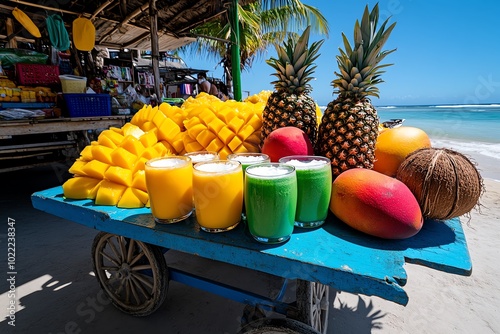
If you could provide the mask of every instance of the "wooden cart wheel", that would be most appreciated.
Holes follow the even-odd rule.
[[[152,313],[161,306],[166,297],[168,289],[168,273],[165,260],[159,247],[128,238],[104,232],[100,232],[95,238],[92,247],[92,255],[94,272],[102,288],[115,306],[120,310],[133,316],[146,316]]]
[[[320,283],[301,280],[297,280],[296,296],[298,312],[298,320],[309,325],[319,332],[325,334],[327,330],[329,306],[329,287]]]

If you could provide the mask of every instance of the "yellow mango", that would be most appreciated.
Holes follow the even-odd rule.
[[[261,142],[261,138],[260,131],[255,131],[253,134],[248,137],[247,137],[245,141],[253,144],[259,146]]]
[[[120,144],[122,141],[124,137],[121,133],[118,132],[113,130],[108,129],[103,131],[102,131],[98,138],[105,136],[109,138],[115,145],[115,146]]]
[[[134,167],[132,171],[133,175],[139,171],[144,171],[145,169],[145,163],[150,159],[148,159],[145,157],[141,157],[137,159],[134,165]]]
[[[236,134],[227,127],[223,127],[218,133],[218,136],[220,139],[224,144],[228,144],[233,138],[235,135]]]
[[[180,155],[181,153],[184,149],[183,137],[186,135],[186,132],[182,132],[178,134],[171,143],[172,146],[174,150],[174,151],[171,153]]]
[[[239,146],[243,143],[242,142],[236,135],[227,146],[231,149],[231,151],[235,152],[238,146]]]
[[[159,128],[158,129],[158,133],[157,135],[159,140],[165,140],[169,141],[173,140],[176,135],[181,131],[179,126],[172,120],[170,118],[166,118]]]
[[[144,158],[147,160],[154,159],[152,158],[160,157],[160,152],[154,147],[149,147],[145,149],[144,150],[141,154],[140,158]]]
[[[80,153],[80,159],[83,161],[89,161],[93,159],[92,152],[92,145],[88,145],[84,147],[84,148]]]
[[[83,168],[86,164],[88,162],[77,159],[72,165],[69,169],[68,172],[71,174],[82,176],[83,176],[87,175],[84,173]]]
[[[210,143],[213,139],[214,140],[217,136],[209,130],[208,129],[204,129],[196,138],[196,139],[203,147],[207,147]]]
[[[167,148],[162,142],[159,142],[152,147],[158,152],[158,156],[163,156],[167,154],[168,153],[168,149]]]
[[[227,125],[217,117],[208,123],[208,127],[211,131],[215,133],[219,133],[223,127],[224,128]]]
[[[142,124],[141,129],[142,130],[145,132],[154,131],[152,130],[156,129],[156,125],[151,121],[146,121]]]
[[[243,145],[246,149],[247,152],[256,153],[260,153],[260,149],[259,146],[253,144],[248,142],[244,142]]]
[[[108,205],[115,206],[119,201],[122,195],[127,188],[126,186],[112,182],[108,180],[103,180],[98,189],[95,199],[95,205]]]
[[[220,150],[218,151],[220,159],[223,160],[227,159],[227,156],[232,153],[234,153],[226,146],[225,146]]]
[[[122,128],[124,138],[125,137],[130,135],[138,139],[139,138],[145,133],[142,129],[137,126],[130,123],[126,123]],[[119,143],[116,144],[119,145]]]
[[[247,124],[245,124],[238,133],[238,137],[242,140],[245,141],[255,130],[251,125]]]
[[[174,150],[174,149],[170,143],[166,141],[162,140],[161,140],[154,146],[155,148],[160,149],[160,145],[164,145],[162,146],[166,149],[165,150],[161,150],[161,156],[170,155],[171,155]]]
[[[109,130],[116,132],[122,135],[123,135],[123,132],[121,128],[115,127],[109,127]]]
[[[144,205],[148,203],[149,199],[149,196],[147,192],[140,189],[134,188],[132,187],[130,188],[134,194]]]
[[[82,168],[83,172],[85,173],[84,175],[98,179],[103,179],[105,171],[109,168],[109,165],[105,163],[98,160],[94,160],[87,162]]]
[[[216,138],[215,139],[211,141],[209,145],[206,146],[206,150],[210,151],[214,151],[217,152],[224,147],[225,147],[225,145],[220,139]]]
[[[200,123],[188,128],[187,127],[187,132],[190,137],[194,139],[203,131],[207,129],[207,127],[203,124]]]
[[[156,133],[156,128],[155,130],[151,130],[142,135],[139,140],[145,148],[151,147],[155,144],[157,143],[158,139]]]
[[[130,187],[125,190],[117,204],[117,207],[122,208],[140,208],[144,206],[144,204],[135,194],[132,189]]]
[[[132,187],[135,188],[142,190],[146,192],[147,192],[147,189],[145,176],[145,172],[144,170],[140,170],[133,174],[133,176]]]
[[[126,150],[125,148],[121,147],[117,147],[111,154],[112,162],[113,160],[113,165],[119,166],[124,168],[132,170],[134,166],[135,161],[137,160],[137,156],[134,154]]]
[[[90,190],[88,195],[88,199],[95,199],[98,190],[102,182],[104,182],[104,180],[100,180],[98,184],[97,184]]]
[[[63,190],[63,193],[66,198],[75,199],[92,199],[92,190],[99,184],[101,180],[96,179],[89,177],[73,177],[64,182],[62,186]]]
[[[127,169],[117,166],[110,166],[106,171],[104,174],[104,179],[107,180],[120,184],[127,186],[131,186],[132,185],[133,175],[131,170]]]
[[[166,115],[162,112],[157,112],[152,120],[152,121],[158,129],[159,127],[160,129],[161,124],[167,119]]]
[[[228,126],[233,132],[238,133],[241,128],[244,124],[244,120],[238,117],[233,117],[228,124]]]
[[[185,144],[185,148],[186,152],[192,152],[204,150],[204,147],[199,144],[198,142],[194,141],[192,142],[188,142],[190,143]]]
[[[135,137],[131,135],[127,135],[119,146],[123,148],[137,156],[140,156],[144,150],[144,147],[140,141],[140,140]]]
[[[92,155],[96,161],[97,160],[112,166],[113,162],[111,157],[111,153],[113,152],[113,149],[105,146],[99,145],[95,145],[93,146],[92,147]]]
[[[109,136],[105,135],[100,135],[97,141],[100,146],[103,146],[113,149],[117,147],[117,144],[114,142],[112,140]],[[95,146],[97,145],[92,145]]]

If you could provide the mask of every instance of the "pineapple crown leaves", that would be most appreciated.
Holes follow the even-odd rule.
[[[390,17],[384,21],[377,31],[377,27],[379,16],[379,8],[377,3],[370,12],[366,5],[361,22],[357,20],[354,26],[354,47],[352,47],[344,33],[342,34],[344,49],[339,48],[340,54],[336,57],[339,68],[339,72],[333,72],[338,77],[331,83],[336,89],[334,93],[351,97],[362,98],[369,96],[379,97],[379,90],[377,85],[382,82],[381,75],[386,72],[381,69],[394,64],[379,64],[385,57],[397,50],[381,51],[396,24],[394,23],[387,27]]]
[[[308,26],[298,40],[294,39],[290,37],[282,46],[275,44],[275,46],[278,58],[271,58],[265,61],[276,70],[276,73],[271,74],[279,78],[275,81],[271,82],[275,87],[277,91],[286,91],[292,94],[299,94],[311,92],[312,88],[309,83],[312,79],[312,75],[317,67],[313,63],[319,56],[318,51],[325,40],[316,41],[308,48],[309,37],[310,33],[310,26]]]

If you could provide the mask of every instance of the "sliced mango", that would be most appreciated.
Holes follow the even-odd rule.
[[[135,137],[131,135],[127,135],[119,146],[124,148],[131,153],[132,153],[136,156],[140,156],[144,150],[144,147],[140,140]]]
[[[172,141],[175,137],[180,131],[180,127],[173,120],[169,118],[166,118],[165,120],[158,129],[158,131],[157,135],[159,140],[163,140]]]
[[[207,147],[210,143],[213,140],[217,137],[214,133],[207,129],[204,129],[196,138],[196,139],[203,147]]]
[[[73,177],[64,182],[62,186],[64,196],[68,198],[75,199],[92,199],[92,191],[95,186],[99,184],[101,180],[96,179],[89,177]]]
[[[109,165],[105,163],[98,160],[94,160],[87,162],[82,168],[83,172],[85,173],[84,175],[98,179],[103,179],[105,171],[109,168]]]
[[[113,163],[111,156],[111,154],[113,151],[113,149],[102,145],[93,145],[91,150],[93,156],[95,160],[98,160],[109,165],[112,165]]]
[[[126,123],[122,128],[123,134],[123,136],[127,136],[129,135],[133,136],[138,139],[139,138],[145,133],[142,129],[135,125],[130,123]]]
[[[89,161],[93,159],[92,152],[92,145],[87,145],[80,153],[80,159],[83,161]]]
[[[233,138],[235,135],[236,134],[227,127],[223,127],[218,133],[218,136],[224,144],[228,144]]]
[[[95,205],[107,205],[116,206],[120,199],[123,194],[127,188],[126,186],[112,182],[107,180],[103,180],[100,185],[95,198]]]
[[[150,130],[141,136],[139,140],[145,148],[151,147],[155,144],[157,143],[158,139],[155,130]]]
[[[124,137],[120,132],[108,129],[109,130],[106,130],[102,131],[98,138],[98,141],[100,137],[107,137],[116,145],[120,144]]]
[[[132,185],[133,175],[131,170],[127,169],[117,166],[110,166],[106,171],[104,174],[104,179],[107,180],[111,181],[115,183],[121,184],[129,187],[130,186]]]
[[[68,170],[69,173],[75,175],[84,176],[86,175],[83,169],[87,162],[77,159]]]
[[[140,189],[134,188],[132,187],[130,188],[136,197],[139,198],[144,205],[148,203],[149,199],[149,196],[147,192]]]
[[[146,192],[147,192],[146,180],[145,175],[145,171],[143,170],[138,170],[133,176],[132,187],[135,188],[142,190]]]
[[[125,190],[117,204],[117,207],[122,208],[140,208],[144,206],[144,204],[136,195],[133,190],[130,187]]]
[[[126,149],[122,147],[118,147],[111,153],[111,157],[114,165],[122,167],[128,169],[132,170],[134,166],[135,161],[137,160],[137,156],[134,154],[126,150]]]
[[[134,165],[132,172],[134,175],[139,171],[144,171],[145,167],[145,163],[150,159],[148,159],[144,157],[141,157],[137,159]]]

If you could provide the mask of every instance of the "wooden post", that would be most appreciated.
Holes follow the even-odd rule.
[[[149,7],[151,34],[151,39],[152,65],[154,81],[154,91],[158,99],[158,103],[160,103],[162,98],[160,87],[159,59],[158,33],[157,20],[158,15],[156,5],[156,0],[149,0]]]
[[[17,41],[15,37],[14,35],[13,37],[14,31],[14,27],[12,18],[7,18],[6,21],[6,28],[8,39],[8,47],[11,48],[17,48]]]

